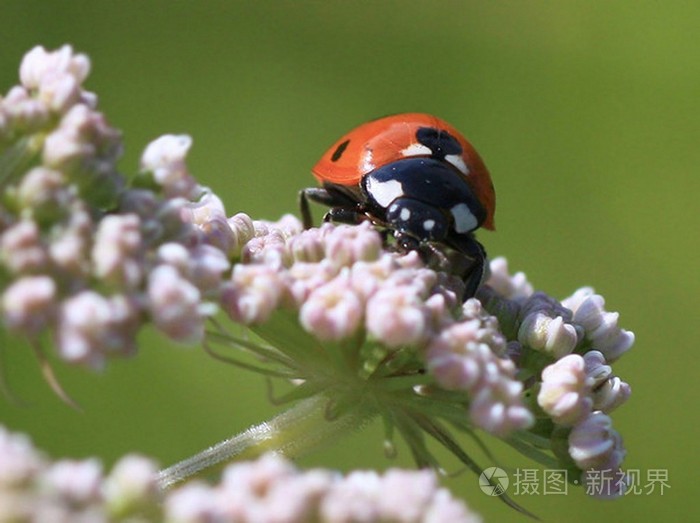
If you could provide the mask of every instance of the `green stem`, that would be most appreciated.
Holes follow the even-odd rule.
[[[10,146],[4,147],[0,143],[0,188],[4,188],[7,183],[12,181],[27,169],[37,157],[43,146],[45,135],[41,133],[36,134],[20,138]]]
[[[290,457],[297,457],[311,451],[348,433],[363,427],[379,413],[368,402],[356,401],[351,410],[345,410],[329,421],[327,411],[330,400],[327,396],[319,394],[300,401],[286,411],[268,421],[252,427],[197,454],[161,471],[158,476],[158,482],[161,489],[165,490],[182,481],[211,472],[230,462],[256,458],[266,452],[274,452]]]

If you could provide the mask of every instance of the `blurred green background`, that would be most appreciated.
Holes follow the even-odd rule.
[[[698,339],[698,205],[700,154],[700,3],[643,1],[378,2],[0,1],[0,92],[15,84],[21,55],[38,43],[52,49],[66,42],[92,57],[93,70],[86,86],[100,95],[100,108],[125,135],[124,172],[133,172],[146,142],[164,133],[189,133],[195,140],[189,163],[193,174],[223,197],[228,210],[271,219],[295,210],[296,190],[313,183],[308,169],[342,133],[369,119],[396,112],[426,111],[448,120],[472,139],[491,170],[498,194],[497,232],[479,234],[491,255],[507,255],[512,269],[525,271],[535,286],[561,298],[583,285],[592,285],[606,297],[608,310],[621,311],[621,325],[637,333],[637,345],[614,369],[633,386],[632,400],[613,416],[628,450],[627,469],[668,469],[670,490],[608,502],[592,501],[576,490],[565,496],[516,497],[546,521],[700,520],[693,472],[698,463],[698,363],[690,353]],[[60,380],[85,409],[79,414],[59,402],[44,383],[29,352],[10,349],[4,363],[11,388],[27,405],[21,408],[0,400],[0,423],[31,434],[37,444],[56,456],[101,456],[108,464],[124,452],[139,451],[170,464],[278,412],[267,400],[263,380],[207,358],[201,349],[172,346],[158,336],[144,334],[139,358],[112,363],[102,375],[56,365]],[[300,462],[305,466],[322,465],[346,469],[410,464],[405,448],[396,463],[383,458],[380,427],[374,426]],[[462,472],[447,483],[490,521],[523,521],[522,517],[479,492],[474,475]],[[494,444],[499,457],[513,466],[535,467]],[[456,473],[460,465],[448,458],[445,469]]]

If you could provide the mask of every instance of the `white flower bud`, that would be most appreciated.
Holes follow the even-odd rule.
[[[518,333],[518,341],[534,349],[551,355],[556,358],[560,358],[572,352],[576,346],[578,339],[575,327],[565,322],[562,317],[551,318],[542,312],[535,312],[527,316],[521,324]]]

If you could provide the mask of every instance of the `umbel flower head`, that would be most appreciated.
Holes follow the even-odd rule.
[[[0,425],[0,520],[9,521],[153,522],[191,523],[220,522],[252,523],[278,521],[290,523],[337,523],[353,521],[373,522],[478,523],[482,519],[438,484],[436,474],[430,470],[412,471],[393,469],[381,475],[371,471],[356,471],[344,476],[329,470],[319,469],[303,472],[281,457],[268,454],[255,461],[228,465],[216,485],[194,482],[162,494],[156,480],[157,464],[151,459],[136,455],[123,456],[106,474],[100,461],[95,459],[53,461],[34,447],[26,436],[9,432]]]
[[[554,468],[569,470],[572,483],[582,479],[591,495],[614,496],[624,493],[625,479],[620,466],[626,450],[608,415],[628,399],[631,387],[613,374],[611,364],[632,347],[634,336],[618,326],[618,314],[605,311],[603,298],[587,287],[560,301],[534,289],[522,273],[510,275],[504,257],[490,261],[490,276],[474,298],[463,301],[464,283],[456,276],[427,267],[416,252],[397,252],[368,222],[357,226],[325,224],[307,230],[290,214],[275,222],[255,220],[240,212],[229,218],[219,197],[191,177],[185,159],[192,142],[188,136],[163,135],[145,148],[138,174],[128,179],[116,168],[122,147],[121,136],[97,110],[97,97],[81,88],[89,72],[90,61],[67,46],[51,53],[39,47],[27,54],[21,66],[21,83],[0,100],[0,313],[4,327],[17,338],[26,340],[39,356],[50,344],[65,362],[99,370],[112,357],[135,355],[137,332],[149,324],[175,341],[203,344],[209,352],[236,365],[279,379],[286,390],[280,400],[295,405],[265,426],[265,435],[252,429],[232,440],[161,473],[162,487],[243,452],[261,454],[268,449],[294,456],[376,417],[384,421],[386,449],[392,454],[397,435],[405,439],[418,466],[440,467],[427,440],[435,440],[476,473],[482,469],[459,444],[453,433],[466,432],[478,440],[477,429],[503,439],[520,451]],[[594,488],[601,473],[616,478],[613,489]],[[258,336],[235,335],[241,325]]]
[[[221,296],[223,308],[234,321],[244,323],[270,345],[257,347],[220,331],[212,331],[212,339],[232,346],[239,345],[274,364],[274,373],[303,382],[288,394],[295,400],[324,390],[332,398],[341,398],[351,389],[359,392],[340,405],[329,399],[334,417],[365,402],[385,419],[388,448],[393,448],[393,435],[399,432],[408,443],[419,465],[437,465],[423,438],[425,434],[439,441],[472,468],[475,464],[458,449],[449,427],[472,433],[477,428],[505,439],[521,451],[556,468],[569,470],[572,483],[590,477],[590,470],[616,478],[613,486],[586,489],[592,496],[613,497],[624,493],[625,481],[620,466],[625,453],[619,434],[612,429],[608,414],[628,399],[631,387],[614,375],[609,364],[631,347],[635,337],[617,325],[617,314],[604,311],[602,297],[585,287],[561,302],[533,289],[522,273],[510,276],[505,259],[497,258],[490,263],[490,277],[474,299],[461,303],[461,281],[425,267],[415,252],[405,254],[383,250],[380,235],[367,223],[357,226],[323,224],[320,228],[303,231],[298,220],[288,215],[276,223],[252,221],[240,214],[230,221],[239,236],[256,231],[244,247]],[[550,448],[555,459],[543,457],[542,448]]]
[[[203,340],[205,318],[215,311],[222,275],[231,267],[226,253],[208,241],[208,233],[197,225],[202,215],[211,229],[218,213],[223,217],[223,205],[207,188],[199,186],[186,170],[184,159],[192,140],[186,136],[164,136],[151,143],[143,154],[141,172],[131,182],[118,172],[116,163],[122,151],[121,135],[96,109],[97,97],[81,88],[90,70],[90,59],[66,46],[51,53],[38,46],[26,55],[20,68],[21,83],[0,100],[0,186],[4,194],[0,210],[0,266],[1,306],[5,326],[38,347],[49,337],[63,360],[100,369],[110,357],[131,355],[136,351],[135,338],[138,329],[147,321],[176,341],[195,342]]]

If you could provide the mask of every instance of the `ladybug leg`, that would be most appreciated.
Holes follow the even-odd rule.
[[[454,273],[460,276],[465,284],[465,288],[464,301],[474,296],[481,285],[488,276],[487,259],[487,255],[485,250],[481,244],[476,240],[472,234],[449,237],[448,243],[455,251],[455,255],[451,261],[451,265],[455,268]]]
[[[449,271],[449,266],[450,262],[448,257],[446,256],[444,252],[431,243],[425,243],[420,247],[426,250],[430,257],[436,261],[439,267],[443,270]]]
[[[368,219],[364,213],[355,208],[337,207],[333,207],[325,214],[323,220],[326,222],[330,221],[347,224],[356,225]]]
[[[335,202],[330,194],[324,188],[306,188],[299,191],[298,201],[304,229],[308,229],[312,227],[313,221],[309,205],[309,200],[328,206],[333,206]]]
[[[361,215],[362,211],[359,210],[357,202],[348,195],[344,193],[331,183],[321,188],[308,188],[300,190],[298,201],[303,224],[305,229],[312,227],[313,221],[308,201],[312,201],[331,208],[331,210],[324,216],[324,221],[335,220],[345,223],[360,223],[358,218],[350,219],[343,216],[352,214]],[[334,215],[336,210],[338,210],[338,219]]]
[[[400,247],[403,250],[407,252],[412,250],[421,251],[420,245],[420,241],[413,237],[403,232],[395,231],[394,235],[396,242]]]
[[[406,233],[396,231],[394,235],[397,243],[403,252],[416,251],[421,257],[425,263],[436,268],[438,270],[450,272],[450,259],[434,244],[426,241],[422,241]]]
[[[471,234],[448,238],[445,244],[423,241],[402,232],[395,232],[396,242],[403,251],[416,250],[425,263],[435,270],[446,272],[462,279],[465,285],[463,297],[463,302],[474,296],[481,285],[487,277],[487,255],[482,245]]]
[[[481,253],[472,261],[475,261],[471,270],[464,280],[466,286],[465,290],[464,301],[476,295],[476,292],[485,280],[487,276],[486,272],[486,254],[481,245],[475,242],[481,249]]]

